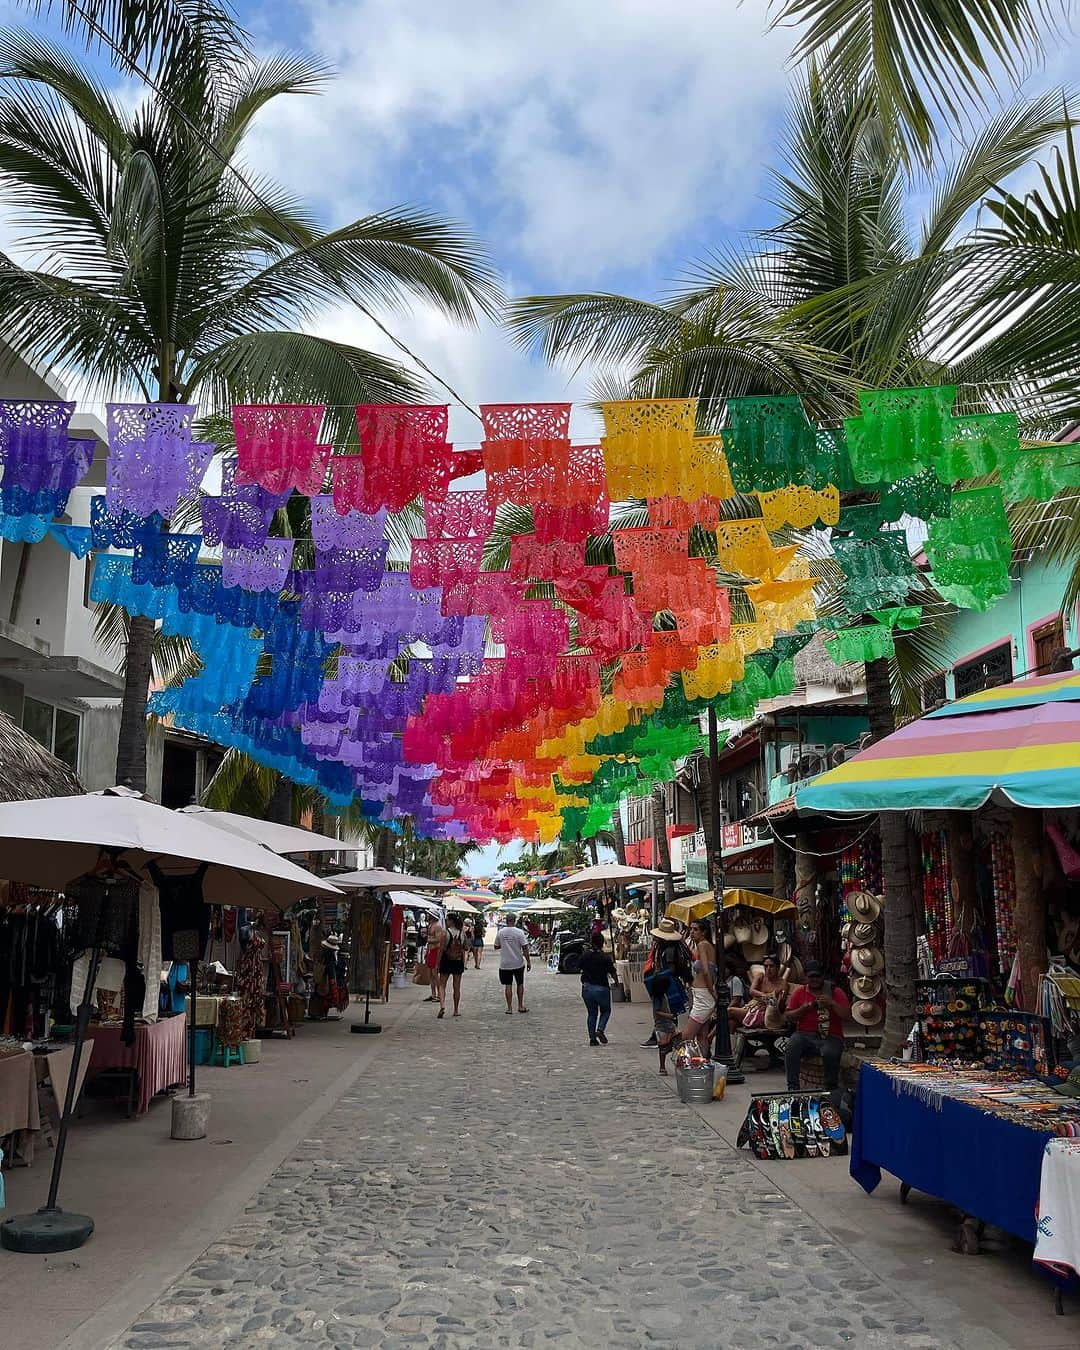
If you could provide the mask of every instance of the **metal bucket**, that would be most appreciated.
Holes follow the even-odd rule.
[[[681,1101],[688,1104],[707,1103],[713,1101],[714,1080],[715,1072],[714,1065],[710,1063],[706,1066],[687,1068],[676,1066],[676,1078],[678,1093]]]

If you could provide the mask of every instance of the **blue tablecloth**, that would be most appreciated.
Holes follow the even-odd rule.
[[[934,1104],[903,1090],[897,1091],[885,1067],[863,1064],[858,1085],[849,1173],[868,1192],[875,1190],[883,1168],[915,1188],[954,1205],[962,1211],[1033,1243],[1044,1147],[1053,1134],[1010,1122],[949,1096]]]

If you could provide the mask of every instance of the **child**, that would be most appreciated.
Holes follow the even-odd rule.
[[[677,1018],[670,1008],[668,997],[673,978],[666,972],[659,972],[651,979],[651,989],[655,1036],[659,1057],[659,1073],[667,1077],[666,1059],[681,1038],[678,1028]]]

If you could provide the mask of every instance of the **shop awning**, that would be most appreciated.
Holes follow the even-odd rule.
[[[969,696],[904,727],[796,792],[799,811],[859,812],[924,809],[975,810],[992,798],[1017,805],[1046,809],[1080,806],[1080,673],[1072,672],[1026,679]]]
[[[796,906],[790,901],[741,888],[725,889],[722,908],[726,910],[738,907],[745,907],[772,914],[783,914],[796,912]],[[715,911],[714,898],[712,892],[705,892],[672,902],[666,908],[665,915],[686,924],[694,920],[707,917]]]

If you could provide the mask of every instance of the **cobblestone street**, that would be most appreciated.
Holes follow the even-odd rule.
[[[576,979],[537,972],[530,980],[528,1015],[505,1016],[494,960],[466,975],[462,1018],[437,1021],[430,1005],[419,1005],[381,1040],[373,1065],[283,1162],[238,1220],[115,1343],[124,1347],[346,1346],[639,1346],[922,1347],[955,1345],[780,1192],[747,1154],[730,1148],[657,1076],[655,1058],[637,1046],[639,1021],[616,1006],[607,1048],[588,1046]],[[419,1000],[412,987],[394,998]]]

